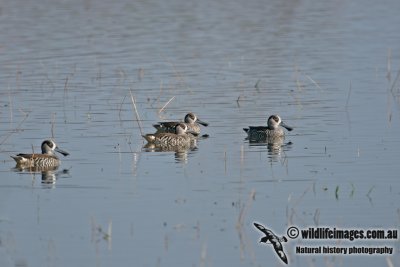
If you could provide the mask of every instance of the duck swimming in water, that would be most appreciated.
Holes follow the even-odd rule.
[[[251,141],[260,141],[267,140],[271,138],[275,138],[284,137],[285,135],[284,131],[282,127],[286,128],[289,132],[293,130],[293,128],[285,124],[278,115],[272,115],[268,118],[267,125],[268,126],[249,126],[249,128],[243,128],[243,129],[248,135],[248,139]]]

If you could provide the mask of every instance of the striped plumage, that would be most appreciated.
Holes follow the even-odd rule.
[[[278,115],[272,115],[268,118],[267,125],[268,126],[249,126],[249,128],[245,128],[243,129],[248,135],[248,139],[251,141],[268,141],[268,139],[281,138],[285,135],[284,131],[282,127],[286,128],[288,131],[292,131],[293,129],[294,128],[290,127],[284,123]]]
[[[179,145],[173,144],[157,143],[159,144],[151,143],[147,143],[143,148],[147,150],[145,151],[162,152],[172,152],[170,151],[177,152],[186,152],[189,150],[194,150],[197,148],[197,144],[195,139],[187,143],[180,143]]]
[[[143,136],[148,142],[157,145],[179,146],[190,144],[193,140],[194,139],[192,135],[187,133],[191,133],[192,132],[188,130],[188,126],[184,123],[180,123],[175,126],[175,133],[162,133],[148,134]]]
[[[41,146],[42,154],[19,154],[11,157],[16,161],[17,167],[24,168],[51,168],[58,167],[60,163],[59,159],[54,152],[55,151],[60,153],[65,156],[70,154],[58,148],[54,141],[50,140],[43,141]]]
[[[200,128],[200,124],[204,126],[208,126],[208,123],[205,122],[197,118],[197,116],[193,113],[189,113],[185,116],[184,120],[184,124],[188,127],[188,131],[189,131],[194,135],[199,135],[201,130]],[[157,133],[175,133],[175,128],[177,124],[182,123],[182,122],[175,121],[172,121],[168,122],[160,122],[157,124],[152,125],[157,129]]]

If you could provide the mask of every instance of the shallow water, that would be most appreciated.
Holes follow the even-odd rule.
[[[353,229],[398,228],[400,221],[399,153],[400,149],[399,98],[400,83],[397,79],[400,63],[399,2],[391,0],[382,3],[358,1],[326,3],[311,1],[179,1],[91,1],[41,1],[23,3],[15,1],[2,1],[0,17],[0,120],[0,266],[218,266],[262,266],[267,262],[279,267],[280,262],[271,248],[257,244],[261,235],[252,225],[256,220],[283,236],[290,225],[306,228],[320,225]],[[141,134],[153,132],[152,124],[159,121],[182,118],[190,110],[211,125],[201,130],[210,137],[199,141],[197,149],[185,153],[163,152],[146,152]],[[42,173],[16,172],[10,155],[22,152],[39,151],[42,140],[54,136],[59,146],[71,154],[62,161],[55,178],[42,181]],[[284,247],[291,264],[302,266],[383,266],[400,263],[398,242],[373,242],[365,244],[393,246],[397,253],[392,256],[344,256],[296,255],[294,247],[303,241],[291,240]],[[242,128],[252,125],[264,125],[269,115],[276,113],[293,129],[279,147],[248,143]],[[139,122],[132,104],[131,95],[135,98]]]

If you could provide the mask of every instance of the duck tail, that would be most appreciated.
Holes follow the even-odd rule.
[[[17,162],[18,162],[19,157],[17,156],[9,156],[12,158]]]
[[[17,164],[20,164],[25,162],[28,160],[23,156],[21,155],[23,154],[19,154],[15,156],[9,156],[14,159]]]
[[[150,143],[154,142],[155,138],[154,134],[148,134],[146,135],[142,135],[143,138],[147,140],[146,141]]]
[[[159,124],[153,124],[153,127],[158,130],[159,130],[163,127]]]

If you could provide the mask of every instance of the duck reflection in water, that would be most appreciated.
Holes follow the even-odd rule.
[[[15,166],[12,170],[16,172],[30,174],[34,176],[38,175],[39,173],[41,176],[41,183],[43,184],[50,185],[54,185],[56,184],[56,180],[58,179],[60,175],[69,174],[69,170],[65,169],[64,169],[60,171],[58,170],[58,166],[48,167],[27,167],[23,168],[19,166]]]
[[[284,142],[284,138],[273,138],[275,139],[271,139],[264,141],[266,142],[259,142],[249,141],[249,146],[254,147],[267,147],[267,150],[269,158],[272,162],[278,162],[281,158],[284,153],[292,148],[292,144],[294,144],[290,141],[288,142]]]
[[[147,152],[174,152],[175,158],[177,162],[182,162],[187,163],[188,159],[188,155],[192,153],[198,149],[196,145],[196,141],[195,140],[189,144],[183,145],[173,145],[175,146],[167,145],[163,145],[151,143],[147,143],[147,144],[143,146],[144,151]]]

